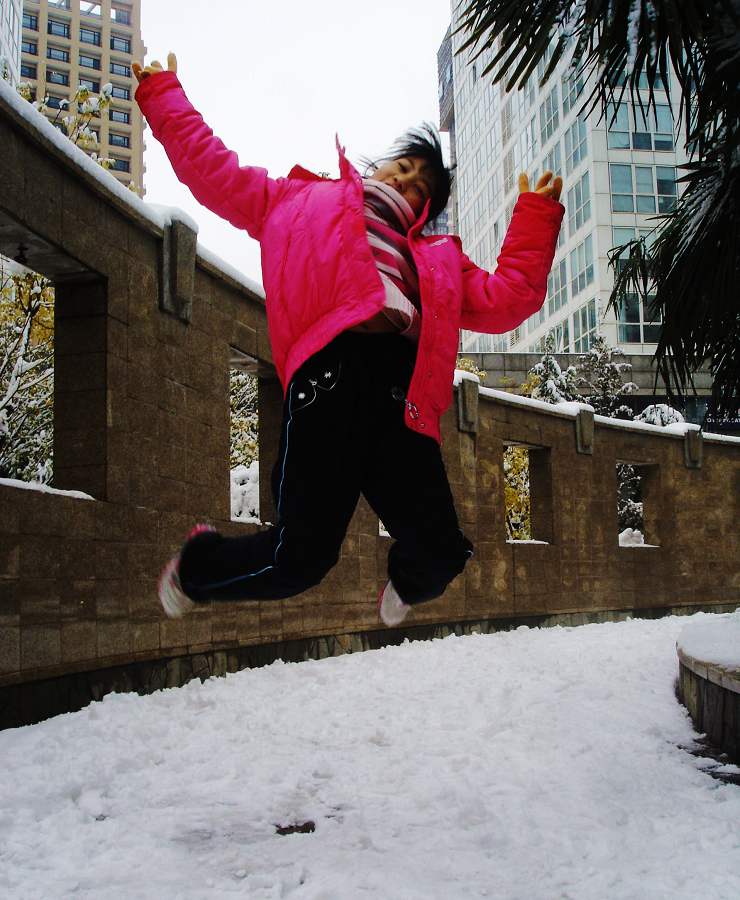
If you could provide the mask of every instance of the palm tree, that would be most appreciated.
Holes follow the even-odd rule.
[[[670,84],[669,70],[672,65],[680,86],[678,120],[682,124],[690,159],[680,180],[686,186],[673,211],[661,216],[656,240],[649,247],[643,237],[611,252],[610,261],[615,270],[615,286],[609,302],[615,306],[628,291],[639,293],[664,323],[655,358],[671,399],[684,397],[692,382],[692,374],[707,361],[713,376],[714,415],[736,417],[740,398],[740,68],[740,0],[461,0],[460,32],[466,40],[458,52],[468,51],[472,60],[493,47],[493,57],[482,73],[504,82],[506,89],[522,88],[539,63],[551,54],[542,78],[545,82],[566,53],[575,72],[588,79],[593,88],[582,104],[587,113],[599,106],[603,114],[628,93],[632,102],[655,114],[655,86]],[[639,79],[647,80],[648,100],[640,99]]]

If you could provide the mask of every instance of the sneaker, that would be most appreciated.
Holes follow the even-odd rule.
[[[406,617],[411,608],[411,605],[404,603],[401,599],[391,581],[389,580],[379,594],[378,601],[379,616],[381,620],[386,626],[391,627],[399,625]]]
[[[179,567],[182,551],[166,564],[160,576],[158,583],[158,596],[165,614],[170,618],[179,618],[192,610],[196,604],[183,592],[179,576]],[[185,544],[189,543],[192,539],[204,533],[215,532],[215,528],[210,525],[201,523],[193,527],[186,537]]]

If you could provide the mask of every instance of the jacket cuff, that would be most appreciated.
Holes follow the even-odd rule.
[[[525,209],[535,214],[548,217],[553,223],[559,224],[562,220],[565,210],[563,204],[550,197],[547,197],[532,191],[519,194],[515,208]]]
[[[135,93],[135,100],[143,109],[144,105],[151,99],[160,95],[170,89],[175,88],[182,90],[182,86],[175,72],[163,71],[163,72],[151,75],[141,81]]]

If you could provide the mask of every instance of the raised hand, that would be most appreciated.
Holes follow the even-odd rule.
[[[546,170],[539,179],[533,192],[549,197],[557,201],[560,197],[563,183],[561,176],[556,176],[553,180],[553,171]],[[525,173],[521,173],[518,178],[519,194],[530,191],[528,175]]]
[[[143,68],[141,62],[137,61],[133,62],[132,69],[139,83],[146,78],[164,71],[162,64],[159,61],[155,60]],[[177,73],[177,62],[176,55],[170,51],[167,58],[167,71]]]

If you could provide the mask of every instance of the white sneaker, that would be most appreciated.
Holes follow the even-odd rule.
[[[391,627],[399,625],[406,617],[411,608],[411,605],[404,603],[401,599],[391,581],[389,580],[384,589],[379,593],[378,603],[379,617],[386,626]]]
[[[181,585],[179,575],[179,567],[182,551],[178,555],[172,558],[163,569],[158,582],[158,596],[165,614],[170,618],[179,618],[192,610],[196,604],[184,592]],[[198,535],[208,532],[215,532],[215,527],[205,524],[197,524],[189,533],[186,538],[185,544]]]
[[[179,554],[169,561],[162,571],[158,584],[158,594],[161,605],[166,615],[170,618],[179,618],[192,610],[196,604],[183,592],[179,578],[179,566],[180,558]]]

